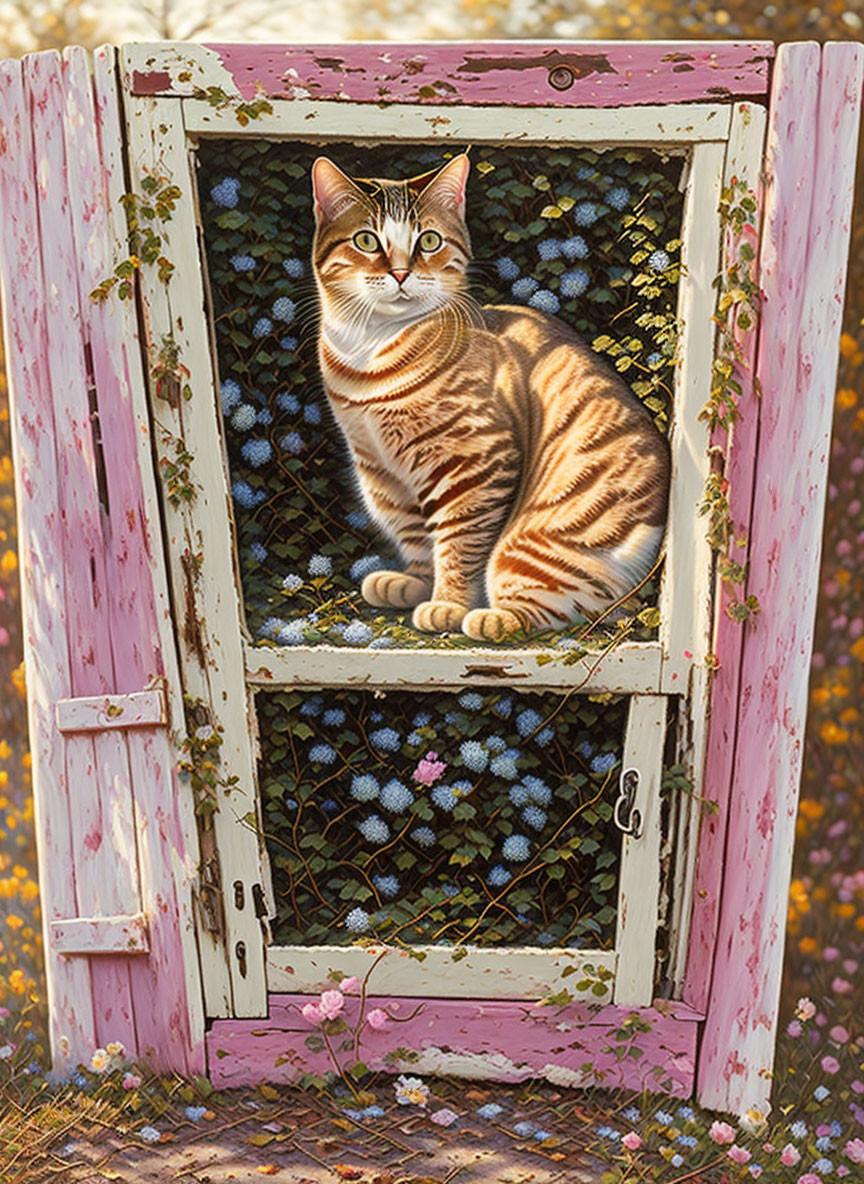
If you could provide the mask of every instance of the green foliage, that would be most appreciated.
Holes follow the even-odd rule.
[[[468,638],[418,636],[404,615],[375,611],[359,598],[359,583],[366,571],[395,562],[391,545],[374,530],[358,500],[344,445],[323,397],[316,358],[315,301],[310,259],[313,224],[309,171],[320,149],[300,144],[218,139],[200,144],[200,193],[222,394],[223,414],[247,621],[253,635],[282,644],[469,645]],[[482,303],[527,303],[557,313],[608,358],[666,431],[670,405],[675,342],[682,200],[678,188],[682,159],[643,149],[539,148],[473,148],[467,207],[475,258],[471,273],[473,295]],[[411,176],[441,163],[460,147],[378,146],[373,150],[328,143],[326,151],[348,173]],[[650,579],[629,607],[637,611],[656,597],[656,578]],[[653,627],[636,621],[636,636],[653,636]],[[582,631],[578,625],[564,632],[570,644]],[[561,635],[547,632],[531,639],[548,643]],[[344,632],[356,620],[367,628]]]
[[[222,793],[231,791],[237,784],[237,776],[223,777],[220,755],[224,729],[220,724],[214,722],[207,706],[203,701],[184,696],[184,703],[187,726],[187,733],[180,745],[184,758],[177,763],[181,779],[189,781],[193,791],[196,812],[206,824],[215,812],[219,810]]]
[[[89,294],[91,300],[97,303],[105,302],[115,288],[120,299],[132,299],[134,275],[144,265],[156,265],[159,282],[168,285],[174,270],[174,265],[164,254],[160,225],[170,220],[182,191],[166,177],[147,174],[140,181],[141,193],[128,192],[121,198],[126,217],[129,240],[129,254],[115,265],[112,274],[104,279]]]

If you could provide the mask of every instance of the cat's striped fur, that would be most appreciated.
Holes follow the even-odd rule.
[[[668,444],[628,387],[560,320],[529,308],[476,305],[465,292],[470,243],[463,212],[468,159],[460,155],[436,173],[410,181],[352,180],[323,157],[313,167],[316,223],[313,257],[321,308],[319,355],[322,374],[334,415],[348,442],[364,500],[375,521],[396,541],[405,561],[404,571],[371,573],[363,582],[362,595],[373,606],[413,607],[413,625],[427,631],[461,630],[477,640],[493,640],[522,629],[560,626],[606,609],[636,586],[656,561],[665,527],[669,477]]]

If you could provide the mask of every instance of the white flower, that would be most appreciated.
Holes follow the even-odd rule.
[[[104,1073],[107,1069],[110,1058],[108,1053],[105,1049],[97,1048],[92,1055],[90,1063],[90,1068],[97,1073]]]
[[[764,1134],[768,1126],[766,1115],[758,1107],[752,1107],[747,1109],[739,1121],[739,1127],[748,1134],[758,1138]]]
[[[403,1105],[415,1104],[425,1108],[429,1097],[429,1087],[419,1078],[400,1075],[396,1082],[394,1087],[398,1104]]]

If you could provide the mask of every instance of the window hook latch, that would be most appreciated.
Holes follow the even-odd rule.
[[[636,840],[642,836],[642,813],[634,804],[639,784],[640,774],[637,768],[627,768],[620,774],[619,795],[616,801],[613,815],[615,824],[621,832]]]

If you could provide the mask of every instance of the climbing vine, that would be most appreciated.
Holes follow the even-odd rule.
[[[236,776],[224,777],[221,770],[221,751],[224,729],[213,717],[209,706],[201,699],[184,696],[184,704],[187,728],[187,732],[180,743],[180,748],[184,756],[177,764],[181,779],[189,781],[193,791],[196,813],[207,821],[220,809],[220,791],[231,792],[237,785],[239,780]]]

